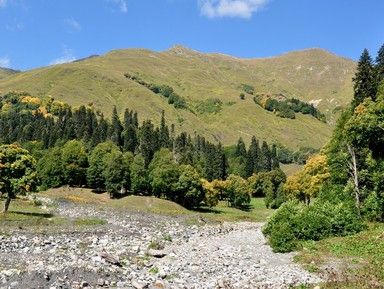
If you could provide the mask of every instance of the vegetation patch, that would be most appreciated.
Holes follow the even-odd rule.
[[[295,98],[288,99],[283,95],[272,96],[263,94],[260,94],[253,97],[254,102],[262,107],[267,110],[273,112],[278,116],[283,118],[296,119],[295,113],[300,113],[310,115],[323,122],[327,122],[324,114],[323,114],[316,108],[312,105]]]
[[[314,267],[321,271],[324,265],[330,262],[337,262],[339,268],[335,268],[335,272],[328,272],[329,279],[325,287],[328,288],[381,288],[384,284],[384,237],[383,239],[384,225],[381,223],[371,223],[367,230],[352,236],[330,238],[317,242],[307,242],[302,244],[302,248],[295,260],[308,267]],[[336,276],[340,280],[335,280]],[[338,273],[336,270],[342,270]]]
[[[222,110],[222,106],[223,104],[221,100],[217,98],[209,98],[209,99],[202,101],[198,102],[196,105],[196,109],[199,114],[211,114],[220,112]]]
[[[130,73],[125,73],[124,76],[129,79],[134,81],[139,84],[147,88],[153,92],[153,93],[158,94],[168,99],[168,103],[174,106],[175,108],[180,109],[185,109],[187,108],[187,104],[184,98],[183,98],[175,92],[174,91],[172,87],[167,85],[160,85],[146,82],[137,76],[129,74]]]

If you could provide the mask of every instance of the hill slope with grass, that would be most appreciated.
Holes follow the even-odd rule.
[[[75,106],[89,103],[109,116],[115,104],[121,114],[125,108],[134,109],[139,113],[140,121],[148,118],[158,122],[160,118],[160,112],[164,110],[168,123],[174,123],[177,131],[197,132],[212,140],[220,141],[226,145],[234,144],[240,135],[247,141],[254,135],[258,138],[280,143],[292,148],[307,146],[320,148],[330,136],[338,110],[349,103],[352,92],[351,80],[355,67],[354,62],[320,49],[312,49],[288,53],[277,57],[258,59],[242,59],[220,54],[205,54],[180,46],[176,46],[164,52],[157,52],[141,49],[115,50],[101,56],[93,57],[77,62],[41,68],[17,74],[0,80],[0,94],[13,90],[23,90],[38,96],[51,96]],[[257,94],[278,95],[288,98],[296,98],[313,104],[326,115],[328,123],[324,123],[310,116],[297,113],[295,119],[280,118],[255,103],[252,97]],[[136,77],[148,84],[168,85],[187,102],[187,109],[177,109],[162,96],[153,92],[144,85],[123,75],[127,73]],[[244,99],[240,99],[240,93],[244,93]]]
[[[0,79],[2,79],[14,74],[18,72],[18,71],[7,68],[0,67]]]

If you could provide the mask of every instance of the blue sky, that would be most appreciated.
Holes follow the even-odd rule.
[[[384,23],[382,14],[384,10],[384,1],[380,0],[0,0],[0,65],[23,70],[72,60],[95,54],[103,54],[112,49],[141,47],[161,51],[178,43],[203,52],[220,52],[240,57],[262,57],[276,55],[293,50],[315,47],[324,48],[342,56],[357,59],[365,46],[374,55],[384,40]]]

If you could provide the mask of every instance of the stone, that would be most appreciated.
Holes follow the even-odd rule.
[[[147,288],[148,284],[144,282],[135,280],[132,280],[131,282],[131,286],[135,288],[136,289],[143,289]]]
[[[153,286],[154,286],[154,289],[162,289],[166,288],[166,287],[165,283],[161,280],[157,280],[157,282],[156,280]]]
[[[162,250],[149,249],[147,252],[148,255],[156,258],[162,258],[166,256],[168,254]]]
[[[97,281],[97,286],[100,286],[101,287],[105,285],[105,280],[101,278],[100,277]]]

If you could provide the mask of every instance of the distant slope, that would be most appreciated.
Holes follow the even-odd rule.
[[[281,56],[261,59],[241,59],[219,54],[204,54],[178,45],[167,51],[157,52],[141,49],[115,50],[103,56],[86,59],[79,62],[46,67],[17,74],[0,81],[0,92],[4,93],[11,90],[25,90],[35,95],[41,96],[50,95],[76,106],[91,103],[108,115],[115,104],[121,113],[125,108],[137,110],[141,120],[148,118],[158,121],[161,111],[165,110],[167,121],[175,124],[178,130],[186,130],[191,133],[195,131],[212,139],[231,145],[241,136],[248,141],[253,134],[259,138],[281,143],[292,148],[303,146],[321,147],[330,136],[335,117],[333,111],[349,102],[352,92],[351,79],[356,65],[353,61],[339,57],[321,49],[312,49],[288,53]],[[255,87],[255,93],[282,93],[288,97],[293,97],[312,102],[327,115],[331,124],[325,124],[312,117],[298,114],[295,120],[279,118],[254,103],[251,95],[246,94],[245,100],[240,100],[239,95],[242,91],[242,83]],[[123,76],[126,73],[134,74],[149,83],[170,85],[181,96],[187,100],[190,110],[175,109],[167,100],[152,92],[144,86]],[[218,99],[222,102],[215,108],[216,113],[210,113],[209,100]]]
[[[0,67],[0,79],[1,79],[14,74],[19,72],[17,71],[12,69]]]

